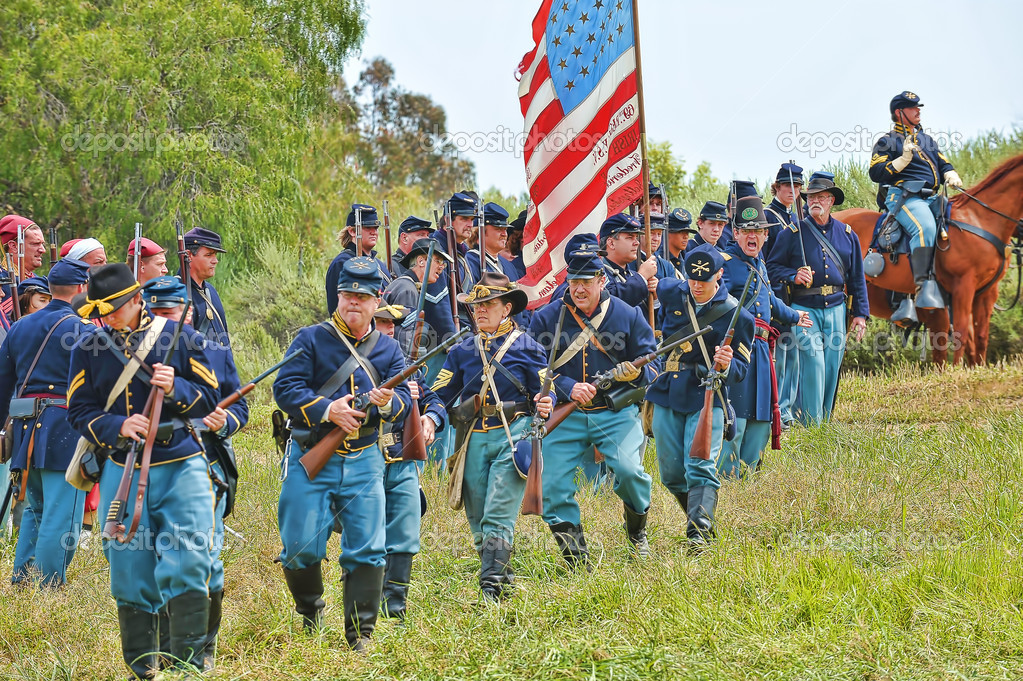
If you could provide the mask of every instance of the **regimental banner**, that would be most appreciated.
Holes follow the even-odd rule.
[[[597,233],[602,222],[610,215],[623,211],[643,193],[633,13],[633,0],[544,0],[533,22],[534,49],[523,57],[518,69],[520,106],[524,117],[525,144],[523,152],[530,201],[522,244],[526,274],[518,283],[529,294],[532,308],[546,303],[562,278],[565,265],[564,248],[573,233]]]

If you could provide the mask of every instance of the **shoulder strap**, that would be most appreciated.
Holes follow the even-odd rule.
[[[17,393],[17,397],[20,398],[27,386],[33,372],[49,340],[57,328],[66,320],[77,318],[77,314],[67,314],[62,317],[51,327],[42,341],[29,367],[24,380]]]
[[[167,321],[164,317],[154,317],[150,327],[143,336],[138,349],[125,364],[123,369],[108,397],[104,411],[109,411],[114,402],[138,371],[142,363],[154,347],[160,334],[166,325]],[[120,357],[120,352],[114,355]]]
[[[350,353],[350,357],[328,381],[328,384],[336,378],[340,378],[336,386],[327,395],[331,394],[354,373],[355,367],[353,366],[346,376],[340,376],[342,368],[346,367],[353,358],[369,376],[373,387],[377,387],[381,382],[379,373],[368,359],[380,338],[381,334],[378,330],[374,329],[364,343],[357,348],[351,344],[345,336],[330,321],[320,322],[320,326],[327,329],[344,344]]]
[[[580,332],[565,349],[563,353],[556,359],[552,366],[552,370],[556,370],[574,358],[591,339],[596,336],[596,342],[599,349],[607,354],[596,333],[610,305],[610,296],[601,305],[598,313],[592,322],[577,315],[571,307],[567,308],[582,328]]]
[[[523,383],[508,370],[500,361],[511,346],[523,333],[520,329],[516,329],[511,332],[510,337],[494,357],[491,362],[520,393],[529,401],[529,395]]]
[[[808,230],[811,234],[818,242],[822,247],[830,258],[835,261],[843,280],[846,281],[846,275],[845,266],[842,260],[832,244],[822,235],[817,227],[814,225]]]
[[[727,314],[733,311],[739,302],[730,294],[726,299],[718,304],[711,307],[699,320],[701,327],[712,323]],[[696,323],[692,322],[692,315],[690,315],[691,320],[685,324],[682,328],[667,339],[662,341],[662,345],[669,345],[695,332],[697,329]]]

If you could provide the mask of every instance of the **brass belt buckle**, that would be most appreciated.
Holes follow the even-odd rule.
[[[492,417],[496,415],[498,407],[497,405],[482,405],[481,412],[484,417]]]
[[[835,292],[835,287],[831,285],[825,285],[821,287],[821,295],[829,295]]]

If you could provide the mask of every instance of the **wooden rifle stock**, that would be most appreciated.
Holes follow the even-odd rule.
[[[56,227],[49,227],[49,250],[50,270],[58,260],[58,252],[56,240],[57,240],[57,231]]]
[[[713,398],[719,388],[720,380],[719,376],[726,369],[725,365],[715,362],[712,370],[716,373],[706,378],[706,388],[704,396],[704,404],[701,410],[694,436],[690,449],[689,456],[694,459],[709,460],[712,443],[713,415]],[[730,347],[734,334],[734,329],[744,304],[754,277],[755,270],[751,269],[746,281],[743,291],[728,329],[720,347]],[[727,412],[727,407],[723,403],[722,408]]]
[[[336,452],[348,434],[339,427],[334,427],[331,431],[304,454],[300,459],[300,463],[306,471],[308,478],[312,481]],[[393,389],[409,378],[424,365],[431,358],[435,355],[446,350],[460,340],[464,334],[463,330],[435,348],[421,359],[411,364],[403,371],[389,379],[378,387],[385,389]],[[368,393],[362,393],[354,397],[351,403],[352,408],[362,410],[370,405]]]
[[[422,429],[421,415],[418,400],[413,399],[409,415],[404,422],[402,429],[402,448],[401,453],[403,461],[426,461],[428,457],[426,445]],[[410,362],[415,363],[418,357],[423,328],[425,324],[425,304],[429,275],[433,266],[433,258],[435,247],[432,239],[427,253],[426,266],[420,286],[420,293],[416,311],[416,319],[409,356]]]
[[[542,438],[545,432],[544,419],[537,413],[533,418],[529,431],[531,458],[521,510],[523,515],[534,515],[541,516],[543,512],[542,470],[543,466],[542,449]],[[545,396],[550,392],[553,381],[553,364],[556,358],[563,326],[564,319],[567,308],[563,305],[560,311],[552,343],[552,348],[549,354],[548,363],[540,393],[541,397]]]
[[[289,362],[304,354],[305,350],[301,348],[287,355],[280,361],[256,377],[251,381],[224,398],[217,404],[217,408],[225,410],[236,403],[254,389],[256,385]]]

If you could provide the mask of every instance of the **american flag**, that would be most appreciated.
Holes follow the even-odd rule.
[[[519,95],[525,134],[524,157],[530,204],[524,233],[523,256],[527,274],[518,284],[529,293],[533,308],[548,301],[565,267],[564,246],[574,233],[595,232],[609,215],[620,212],[643,194],[640,148],[640,124],[632,0],[544,0],[532,24],[535,48],[523,57],[516,74],[520,78]]]

